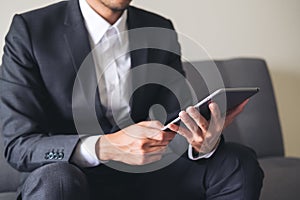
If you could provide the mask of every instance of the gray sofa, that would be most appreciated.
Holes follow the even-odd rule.
[[[225,86],[230,87],[240,87],[255,86],[260,87],[260,92],[252,98],[242,114],[236,120],[233,124],[224,131],[224,135],[227,141],[236,142],[249,146],[255,150],[265,174],[264,183],[261,196],[261,200],[295,200],[300,199],[300,190],[298,189],[300,184],[300,158],[291,158],[285,157],[281,129],[271,81],[267,67],[263,59],[252,59],[242,58],[240,59],[235,59],[211,62],[207,61],[199,62],[193,62],[193,66],[185,62],[184,66],[187,72],[188,78],[193,85],[199,85],[196,91],[200,98],[207,94],[207,89],[203,83],[203,79],[196,69],[202,70],[208,69],[216,65],[222,76]],[[1,136],[0,138],[0,200],[7,200],[16,198],[15,194],[18,184],[21,175],[10,167],[5,161],[3,157],[3,146]]]

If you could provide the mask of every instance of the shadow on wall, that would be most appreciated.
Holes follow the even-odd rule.
[[[278,107],[283,134],[285,147],[285,152],[287,156],[291,156],[300,157],[300,133],[299,126],[300,120],[299,122],[300,110],[300,72],[285,71],[273,69],[270,69]],[[284,67],[281,68],[284,69]]]

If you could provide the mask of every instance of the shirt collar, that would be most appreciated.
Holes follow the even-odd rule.
[[[87,30],[94,45],[96,45],[102,38],[108,29],[113,28],[117,29],[116,30],[118,35],[122,32],[127,30],[127,23],[126,25],[127,19],[127,10],[125,10],[119,19],[112,25],[108,23],[105,19],[92,9],[86,1],[87,0],[79,0],[80,9],[82,13]],[[123,38],[119,37],[120,41],[121,40]]]

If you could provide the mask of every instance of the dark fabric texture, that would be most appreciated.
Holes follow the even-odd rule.
[[[154,172],[144,173],[129,173],[123,172],[101,165],[97,167],[83,170],[86,176],[72,165],[59,163],[47,165],[37,169],[29,176],[22,189],[23,199],[38,200],[42,199],[46,200],[55,199],[87,199],[90,194],[92,200],[101,199],[117,200],[122,199],[141,200],[151,200],[155,199],[159,200],[172,199],[191,199],[228,200],[237,199],[252,200],[257,199],[261,189],[263,173],[259,167],[256,158],[255,153],[250,149],[240,145],[229,143],[226,144],[222,141],[213,159],[205,159],[195,162],[188,159],[186,157],[182,157],[167,167]]]
[[[73,165],[68,163],[54,163],[43,166],[35,170],[30,174],[20,190],[22,195],[19,199],[28,200],[45,200],[49,199],[74,200],[78,200],[89,199],[88,183],[85,175],[80,169]]]
[[[9,199],[8,197],[13,195],[8,192],[16,193],[15,192],[19,184],[20,174],[17,170],[14,169],[8,164],[3,155],[4,155],[3,141],[1,133],[0,134],[0,199],[3,200]]]

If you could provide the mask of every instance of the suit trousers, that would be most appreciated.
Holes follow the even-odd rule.
[[[258,163],[254,151],[244,146],[233,143],[226,143],[222,141],[213,156],[208,159],[201,159],[197,161],[192,161],[184,155],[168,166],[156,171],[145,173],[132,173],[122,172],[108,167],[104,164],[92,168],[80,169],[74,165],[66,163],[56,163],[43,166],[32,172],[24,183],[21,191],[20,198],[27,200],[58,200],[62,199],[67,200],[90,200],[98,199],[105,200],[130,199],[131,200],[146,200],[187,199],[191,200],[195,199],[199,200],[203,199],[212,200],[252,200],[259,199],[263,178],[263,172]]]

